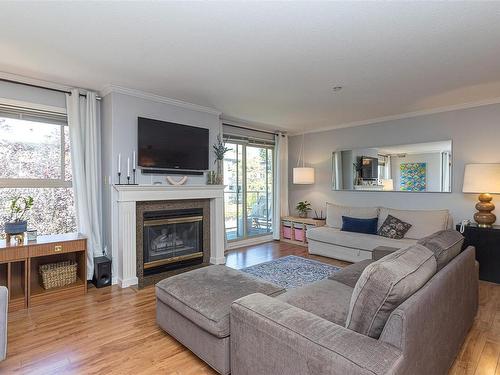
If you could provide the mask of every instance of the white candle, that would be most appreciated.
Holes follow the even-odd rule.
[[[121,173],[121,155],[119,152],[118,157],[118,173]]]
[[[130,159],[128,156],[127,161],[127,177],[130,177]]]
[[[133,155],[133,161],[132,168],[135,169],[136,169],[136,153],[134,150]]]

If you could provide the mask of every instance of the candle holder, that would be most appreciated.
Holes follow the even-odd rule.
[[[130,173],[130,158],[127,159],[127,172],[126,179],[127,180],[122,183],[121,178],[122,173],[120,168],[121,164],[121,154],[119,154],[118,170],[117,175],[118,173],[118,181],[117,185],[138,185],[136,182],[136,176],[135,159],[135,155],[134,158],[134,165],[132,166],[132,170],[133,174],[131,176]]]

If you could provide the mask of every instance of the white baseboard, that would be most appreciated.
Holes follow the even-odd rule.
[[[226,250],[230,250],[247,246],[256,245],[263,243],[272,241],[273,239],[272,233],[268,235],[251,238],[239,241],[229,242],[227,243]]]
[[[226,258],[224,257],[210,257],[209,261],[211,265],[212,264],[225,264],[226,260]]]
[[[118,285],[122,288],[126,288],[138,284],[138,278],[136,277],[130,277],[132,278],[123,279],[125,280],[118,279]]]

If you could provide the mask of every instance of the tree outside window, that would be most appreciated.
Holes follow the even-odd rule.
[[[21,112],[9,116],[0,115],[0,159],[2,163],[0,170],[0,236],[4,236],[4,223],[9,220],[7,210],[9,201],[14,197],[31,195],[34,199],[34,206],[27,217],[29,229],[36,229],[39,234],[56,234],[76,231],[76,225],[72,184],[69,133],[67,124],[64,117],[36,118],[32,116],[25,115]]]

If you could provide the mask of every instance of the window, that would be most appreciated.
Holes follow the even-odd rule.
[[[230,241],[271,234],[272,230],[273,200],[273,156],[274,146],[267,144],[252,143],[234,140],[228,140],[225,145],[231,150],[226,153],[224,161],[225,207],[225,216],[226,238]]]
[[[31,195],[34,199],[34,206],[27,216],[29,229],[37,229],[38,234],[56,234],[76,231],[70,153],[69,132],[65,115],[54,113],[47,113],[26,109],[0,107],[0,159],[2,163],[0,170],[0,230],[3,236],[3,227],[5,222],[9,220],[8,207],[9,202],[13,197]]]

